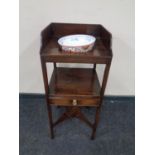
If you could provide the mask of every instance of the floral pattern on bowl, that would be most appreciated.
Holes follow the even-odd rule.
[[[85,35],[81,34],[79,35],[71,35],[65,36],[61,38],[58,40],[58,44],[60,45],[62,51],[68,52],[79,53],[84,53],[92,50],[95,42],[96,40],[96,38],[90,35]]]

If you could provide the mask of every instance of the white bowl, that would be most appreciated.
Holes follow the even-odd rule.
[[[71,35],[65,36],[59,39],[58,42],[58,43],[61,47],[62,51],[69,52],[87,52],[91,50],[92,50],[93,47],[96,40],[96,38],[94,36],[81,34],[77,34],[75,35]]]

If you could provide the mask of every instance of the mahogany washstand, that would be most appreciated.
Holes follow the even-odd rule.
[[[42,43],[40,51],[40,54],[42,69],[45,91],[47,106],[48,113],[51,138],[54,138],[54,134],[53,129],[56,125],[68,118],[75,117],[83,121],[92,128],[91,140],[95,138],[96,129],[99,121],[99,115],[100,111],[107,82],[110,67],[112,59],[112,55],[111,42],[112,36],[102,25],[96,24],[82,24],[60,23],[51,23],[42,31],[41,35]],[[88,53],[80,54],[66,53],[60,50],[57,42],[60,37],[71,34],[85,34],[92,35],[96,37],[96,41],[94,49]],[[93,64],[93,68],[72,68],[58,67],[55,63],[82,63]],[[94,123],[90,122],[81,111],[81,107],[92,107],[96,108],[96,111]],[[53,122],[52,115],[52,106],[66,107],[66,112],[63,113],[57,121]],[[104,71],[103,77],[102,84],[100,85],[97,74],[96,69],[96,64],[106,64]],[[47,63],[54,63],[54,68],[53,73],[50,80],[48,80],[47,71]]]

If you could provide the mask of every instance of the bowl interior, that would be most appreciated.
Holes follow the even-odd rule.
[[[58,42],[61,46],[84,46],[89,45],[95,42],[95,40],[96,40],[94,36],[89,35],[85,35],[81,34],[79,36],[79,34],[77,35],[71,35],[65,36],[59,39]]]

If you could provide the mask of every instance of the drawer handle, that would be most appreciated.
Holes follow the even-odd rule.
[[[73,99],[72,105],[73,104],[75,107],[77,104],[77,100]]]

